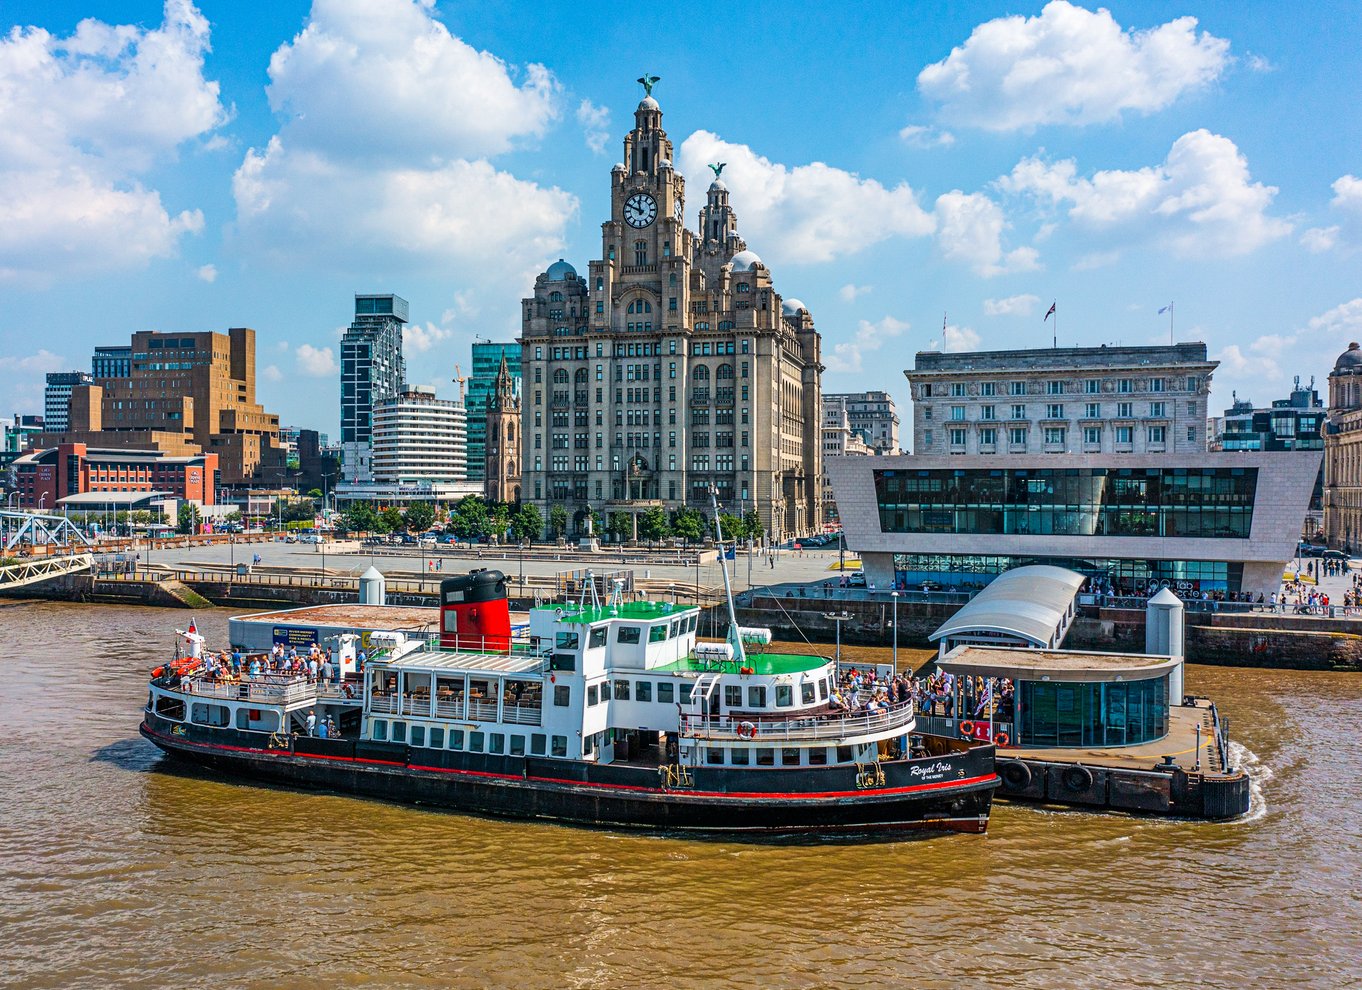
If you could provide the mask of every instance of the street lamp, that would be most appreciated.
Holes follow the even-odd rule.
[[[841,662],[841,638],[840,629],[843,622],[848,620],[852,617],[849,612],[844,611],[836,613],[824,613],[824,617],[834,622],[836,630],[836,662],[840,672]]]
[[[893,601],[893,663],[895,674],[898,674],[898,633],[897,612],[900,595],[899,590],[894,590],[891,594]]]

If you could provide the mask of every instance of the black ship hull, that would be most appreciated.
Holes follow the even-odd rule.
[[[353,739],[262,738],[261,734],[180,724],[147,712],[139,731],[166,752],[212,770],[259,781],[495,816],[636,829],[739,833],[833,835],[888,832],[985,832],[997,779],[992,746],[945,751],[938,756],[868,765],[737,770],[722,767],[658,768],[446,751]]]

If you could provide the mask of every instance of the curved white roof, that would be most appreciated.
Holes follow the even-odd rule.
[[[732,270],[735,272],[751,270],[754,265],[762,264],[760,257],[755,253],[749,250],[744,250],[734,255],[731,260]]]
[[[794,298],[790,298],[782,301],[782,313],[786,316],[796,316],[802,311],[807,311],[807,307],[801,300]]]
[[[974,632],[993,632],[1015,636],[1041,647],[1058,645],[1051,642],[1060,626],[1074,598],[1086,579],[1084,575],[1064,568],[1045,565],[1033,565],[1013,569],[998,576],[928,638],[933,641]]]

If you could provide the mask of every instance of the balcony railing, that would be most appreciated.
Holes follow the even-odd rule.
[[[761,720],[745,721],[740,718],[724,717],[714,718],[686,715],[682,717],[681,735],[688,738],[721,740],[743,740],[759,744],[763,741],[837,740],[883,733],[892,730],[910,730],[914,720],[913,705],[906,704],[883,712],[853,714],[844,716],[815,717],[772,721]],[[750,730],[747,726],[755,726],[755,734]]]

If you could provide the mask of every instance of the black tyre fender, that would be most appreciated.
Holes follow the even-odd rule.
[[[1005,786],[1011,790],[1022,790],[1028,787],[1032,781],[1032,773],[1030,767],[1024,762],[1020,760],[1011,760],[1003,763],[998,770]]]
[[[1064,785],[1070,791],[1081,791],[1086,790],[1092,786],[1094,780],[1091,770],[1081,765],[1073,765],[1064,770],[1061,778]]]

